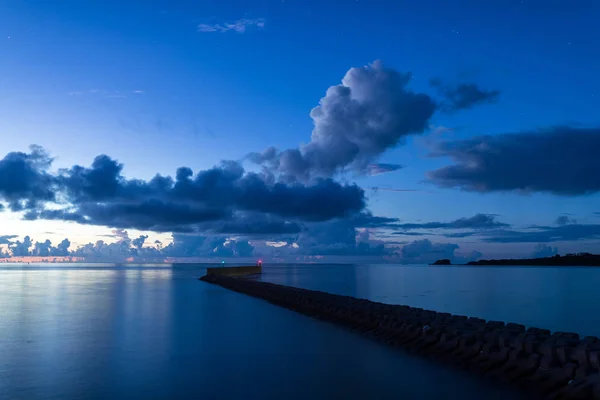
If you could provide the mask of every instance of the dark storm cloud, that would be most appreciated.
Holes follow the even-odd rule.
[[[597,154],[597,150],[600,146],[600,129],[591,129],[567,127],[560,127],[538,132],[526,132],[489,136],[481,136],[463,140],[440,142],[432,155],[438,157],[448,157],[455,163],[428,173],[429,181],[441,187],[452,188],[459,188],[466,191],[483,192],[511,191],[528,192],[542,192],[565,196],[585,195],[600,191],[600,158]]]
[[[0,160],[0,199],[7,202],[11,210],[16,211],[27,209],[35,208],[39,202],[51,201],[54,200],[54,183],[53,179],[47,172],[52,162],[52,160],[46,152],[39,146],[31,146],[30,153],[16,152],[8,153],[4,158]]]
[[[236,204],[240,209],[274,214],[283,217],[291,217],[314,221],[324,221],[332,218],[349,216],[363,209],[365,205],[364,191],[356,185],[342,185],[330,179],[320,179],[309,186],[297,183],[293,184],[277,183],[271,186],[267,186],[260,176],[255,174],[247,174],[239,183],[239,193],[237,193]]]
[[[309,186],[298,183],[290,184],[277,183],[270,185],[258,174],[246,173],[240,164],[232,161],[224,162],[219,166],[198,173],[194,176],[192,170],[186,167],[179,168],[174,181],[169,177],[158,176],[147,182],[136,180],[125,180],[120,174],[121,168],[118,163],[105,157],[98,157],[90,169],[77,166],[65,173],[65,185],[74,204],[88,204],[103,200],[118,204],[118,209],[106,211],[107,217],[114,214],[143,215],[150,213],[159,219],[164,214],[173,215],[174,223],[178,224],[189,219],[190,223],[223,218],[229,210],[256,211],[286,217],[319,221],[354,213],[365,207],[363,190],[354,185],[342,185],[330,179],[318,180]],[[138,201],[135,207],[123,203]],[[147,202],[141,203],[140,198],[151,198]],[[89,205],[86,212],[92,212]],[[184,201],[190,205],[179,204]],[[148,210],[137,210],[142,207]]]
[[[197,228],[203,232],[208,232],[218,234],[235,234],[257,236],[265,236],[295,234],[300,232],[304,226],[301,223],[289,221],[260,213],[246,213],[238,212],[230,220],[221,220],[202,224]]]
[[[28,220],[35,220],[39,219],[52,220],[58,220],[76,222],[83,224],[89,223],[89,219],[84,216],[77,211],[73,211],[57,209],[47,210],[42,209],[40,210],[32,210],[28,211],[23,215],[23,219]]]
[[[78,211],[85,217],[86,223],[94,225],[101,225],[126,229],[131,228],[160,232],[183,231],[190,231],[190,226],[204,221],[215,220],[229,217],[229,211],[217,209],[207,209],[171,202],[166,202],[155,199],[151,199],[132,204],[126,203],[116,203],[102,204],[86,203],[79,205]]]
[[[401,73],[383,66],[379,60],[369,65],[358,68],[351,68],[344,77],[341,84],[330,87],[318,105],[310,113],[314,126],[310,142],[300,148],[281,151],[270,147],[262,153],[251,153],[248,158],[285,179],[295,179],[307,181],[316,177],[330,177],[343,170],[350,169],[360,173],[368,173],[369,167],[383,152],[402,143],[407,136],[421,133],[428,128],[429,120],[436,109],[436,103],[427,95],[412,92],[407,88],[412,77],[410,73]],[[390,164],[380,164],[388,169],[400,167]]]
[[[395,228],[404,230],[421,229],[490,229],[510,226],[508,224],[502,223],[496,220],[496,216],[488,214],[477,214],[472,217],[465,218],[461,218],[448,222],[439,222],[417,223],[395,224],[392,226]],[[398,234],[406,234],[406,232],[398,232]]]
[[[247,232],[249,228],[260,231],[298,231],[300,221],[323,221],[354,215],[365,207],[364,191],[356,185],[341,184],[331,179],[316,179],[309,184],[273,182],[264,174],[247,173],[238,162],[226,161],[215,167],[194,174],[190,168],[184,167],[178,169],[175,178],[157,175],[150,180],[127,179],[122,175],[123,165],[105,155],[97,156],[90,167],[76,166],[60,170],[58,174],[51,175],[46,172],[52,161],[37,147],[31,156],[11,152],[5,159],[29,173],[21,173],[27,183],[15,183],[0,172],[0,182],[5,182],[0,195],[12,204],[31,206],[24,216],[27,220],[43,219],[71,221],[85,224],[158,231],[191,232],[204,223],[215,221],[228,221],[228,225],[222,224],[222,231],[234,231],[236,225]],[[254,226],[243,228],[243,221],[235,221],[240,212],[263,214],[263,227]],[[44,208],[42,201],[59,203],[63,208]],[[42,195],[41,188],[51,189],[51,195]]]
[[[440,93],[444,98],[439,107],[444,111],[451,112],[471,108],[479,104],[492,103],[497,101],[500,94],[499,90],[486,90],[482,89],[477,85],[473,83],[463,83],[455,85],[446,84],[439,79],[432,79],[430,82]]]

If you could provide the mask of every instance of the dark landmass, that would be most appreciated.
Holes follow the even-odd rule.
[[[452,265],[451,261],[448,259],[440,259],[429,265]]]
[[[381,341],[390,346],[453,365],[459,368],[512,385],[527,392],[533,398],[541,397],[551,399],[600,399],[600,342],[597,337],[580,338],[577,333],[559,332],[552,333],[548,330],[511,323],[454,315],[405,306],[379,303],[357,298],[245,279],[216,275],[205,275],[201,280],[241,293],[261,299],[308,316],[347,327],[367,337]]]
[[[482,260],[469,262],[465,265],[476,265],[483,266],[487,265],[492,266],[571,266],[600,266],[600,255],[585,253],[579,253],[577,254],[568,254],[564,256],[556,255],[552,257],[524,259],[511,259],[489,260]]]

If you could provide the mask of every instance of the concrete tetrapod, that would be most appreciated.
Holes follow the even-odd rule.
[[[199,278],[206,282],[219,285],[225,288],[259,298],[309,316],[348,327],[365,335],[411,352],[449,363],[464,369],[510,384],[535,396],[550,399],[600,399],[600,341],[595,337],[580,338],[577,333],[557,332],[515,324],[465,317],[405,306],[385,304],[351,297],[226,276],[209,275]]]

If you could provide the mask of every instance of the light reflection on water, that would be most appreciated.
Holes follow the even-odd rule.
[[[116,266],[108,265],[28,266],[0,268],[0,398],[20,399],[47,398],[55,399],[72,398],[372,398],[504,398],[512,395],[462,373],[395,351],[340,328],[302,316],[259,300],[198,281],[206,267],[195,265]],[[375,296],[378,290],[388,296],[396,292],[389,276],[379,283],[379,274],[365,273],[364,267],[324,266],[321,270],[313,267],[265,268],[265,279],[283,280],[296,285],[315,285],[327,290],[357,294],[364,297]]]

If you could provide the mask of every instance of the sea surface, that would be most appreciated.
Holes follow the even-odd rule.
[[[0,399],[164,399],[168,398],[227,399],[374,399],[398,398],[409,399],[497,399],[519,398],[504,388],[456,370],[387,347],[346,330],[196,279],[204,274],[206,265],[116,265],[106,264],[54,265],[8,265],[0,267]],[[600,336],[600,269],[589,268],[489,267],[452,267],[377,265],[289,265],[265,267],[262,279],[271,282],[453,313]]]

